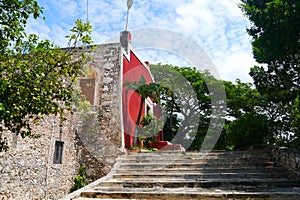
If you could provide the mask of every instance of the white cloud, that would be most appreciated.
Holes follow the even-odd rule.
[[[250,68],[254,66],[255,65],[255,61],[250,53],[247,52],[237,51],[225,56],[216,61],[216,65],[217,65],[221,76],[223,80],[231,81],[233,82],[238,78],[245,82],[253,82],[252,79],[249,74],[250,70]]]
[[[145,61],[149,61],[152,64],[159,64],[157,63],[166,64],[171,64],[175,66],[190,66],[190,64],[179,56],[167,51],[150,49],[144,49],[142,50],[138,50],[137,52],[140,57]]]
[[[250,66],[254,61],[251,54],[251,50],[249,38],[246,32],[246,27],[248,23],[243,16],[242,12],[238,6],[239,0],[217,0],[213,1],[205,0],[193,0],[183,6],[176,9],[178,15],[176,22],[182,31],[193,39],[195,39],[202,48],[209,54],[216,65],[221,76],[222,77],[227,80],[233,81],[237,78],[240,78],[245,81],[251,81],[251,79],[248,75]]]
[[[64,47],[66,46],[68,42],[65,36],[69,34],[69,29],[70,31],[71,26],[67,24],[63,24],[63,23],[59,25],[57,24],[46,24],[48,23],[40,19],[38,20],[32,20],[31,18],[26,28],[27,33],[32,33],[37,34],[40,38],[44,40],[47,39],[51,41],[56,45]]]
[[[54,25],[50,28],[53,30],[51,37],[56,39],[53,42],[58,45],[60,45],[64,47],[66,47],[68,42],[68,39],[64,37],[69,34],[68,33],[67,31],[66,33],[66,28],[60,27],[62,26]]]
[[[125,9],[126,7],[122,6],[125,8],[121,9],[122,1],[118,0],[119,1],[96,1],[90,0],[89,3],[89,20],[95,28],[97,30],[104,32],[108,31],[112,32],[115,30],[119,29],[121,25],[121,21],[123,21]]]
[[[48,27],[44,20],[36,20],[30,19],[26,27],[26,31],[29,35],[30,34],[32,33],[37,35],[42,39],[49,39],[50,37],[51,30],[49,26]]]
[[[182,6],[177,8],[176,11],[179,16],[181,16],[176,19],[176,21],[180,28],[186,32],[195,33],[195,31],[199,31],[200,30],[206,32],[206,30],[210,30],[215,29],[214,24],[217,22],[215,14],[209,7],[209,3],[213,1],[205,0],[201,0],[203,1],[193,1],[192,3],[188,3]]]
[[[60,0],[52,1],[54,0],[50,1],[56,6],[58,11],[59,11],[60,17],[66,18],[67,17],[73,16],[77,16],[77,12],[78,12],[77,6],[78,6],[76,1],[72,0]]]

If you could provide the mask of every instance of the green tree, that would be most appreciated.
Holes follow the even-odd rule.
[[[142,142],[143,142],[144,147],[148,148],[149,150],[151,147],[151,142],[155,142],[157,141],[157,137],[156,139],[155,134],[159,133],[162,129],[162,123],[161,119],[155,116],[151,113],[150,112],[143,116],[140,123],[141,126],[139,130],[139,141]]]
[[[255,59],[260,63],[275,64],[285,64],[291,67],[299,61],[299,54],[300,48],[299,44],[300,16],[299,14],[300,10],[300,2],[297,0],[242,0],[241,8],[246,16],[248,17],[252,25],[248,30],[249,35],[253,37],[253,51]]]
[[[242,81],[238,79],[237,78],[236,83],[233,83],[228,81],[224,81],[225,91],[226,91],[227,105],[227,115],[230,117],[234,118],[238,118],[242,116],[243,114],[248,113],[255,113],[257,108],[262,102],[261,96],[257,90],[252,87],[254,86],[250,83],[246,83],[240,82]]]
[[[252,112],[243,115],[229,124],[227,127],[228,135],[227,139],[228,141],[228,145],[234,147],[234,149],[242,150],[247,148],[251,146],[255,146],[268,144],[270,134],[269,133],[267,116],[256,114]]]
[[[18,46],[26,36],[25,29],[29,16],[33,16],[35,19],[39,17],[42,11],[42,9],[38,4],[36,0],[28,0],[24,1],[14,0],[2,0],[0,3],[0,11],[1,15],[0,20],[1,29],[0,36],[0,48],[1,54],[5,53],[10,50],[9,46],[10,47]]]
[[[300,148],[300,115],[300,95],[298,95],[293,105],[292,106],[291,116],[294,120],[293,121],[293,131],[297,137],[294,137],[292,141],[290,146],[294,148]]]
[[[189,103],[189,99],[194,99],[190,94],[191,92],[187,91],[186,90],[187,94],[181,94],[184,96],[179,98],[188,103],[181,103],[181,108],[182,112],[185,117],[180,123],[180,126],[188,126],[190,130],[191,128],[193,133],[188,135],[193,139],[188,149],[189,150],[199,150],[203,144],[204,139],[207,135],[209,127],[211,121],[210,120],[212,112],[211,96],[213,93],[213,91],[209,91],[207,85],[212,84],[215,79],[208,71],[199,71],[195,68],[185,67],[175,67],[174,69],[182,75],[186,80],[191,87],[190,89],[193,90],[195,100],[193,104]],[[189,120],[193,120],[197,120],[197,123],[195,123],[195,127],[190,127],[186,124],[189,124]],[[190,107],[192,108],[192,112],[196,113],[189,113]],[[189,106],[182,106],[186,104]],[[182,109],[182,107],[185,108],[187,109]],[[198,115],[196,116],[192,115]]]
[[[167,141],[172,141],[172,140],[179,129],[179,122],[180,122],[176,114],[180,112],[180,108],[177,102],[177,99],[174,92],[168,87],[166,86],[162,86],[162,92],[160,95],[161,100],[161,104],[163,108],[164,113],[166,114],[165,121],[163,128],[163,139]]]
[[[164,139],[174,143],[180,144],[185,147],[188,147],[193,139],[197,133],[198,128],[199,116],[200,111],[197,96],[194,91],[188,80],[179,72],[179,68],[171,65],[164,65],[158,64],[151,66],[151,71],[156,81],[161,87],[163,92],[161,94],[161,104],[163,108],[164,120],[163,135]]]
[[[267,102],[263,96],[255,89],[251,83],[244,83],[237,79],[236,83],[225,81],[217,80],[207,71],[202,72],[190,67],[176,67],[169,65],[157,65],[150,66],[156,81],[166,90],[169,95],[165,95],[161,96],[161,100],[164,111],[168,115],[164,125],[164,137],[171,141],[182,126],[187,126],[186,120],[189,122],[191,113],[187,112],[189,107],[198,107],[198,109],[194,109],[192,115],[199,116],[191,118],[197,120],[197,127],[190,127],[185,130],[194,129],[193,134],[184,131],[184,135],[189,137],[192,141],[189,150],[199,150],[207,134],[211,121],[211,117],[225,117],[223,116],[213,116],[212,111],[211,96],[219,90],[218,86],[224,84],[227,98],[226,119],[226,124],[214,149],[224,149],[228,146],[233,146],[240,149],[237,138],[243,139],[245,137],[250,138],[254,138],[252,142],[247,141],[242,147],[262,144],[260,140],[262,138],[255,131],[259,130],[264,137],[263,144],[272,143],[274,139],[269,135],[270,130],[265,127],[267,123],[257,126],[254,132],[253,124],[260,119],[265,119],[267,114],[265,114]],[[192,87],[183,87],[183,83],[179,79],[178,74]],[[197,100],[190,102],[191,97],[190,92],[186,90],[193,90]],[[174,133],[169,121],[175,121]],[[213,85],[216,87],[209,90],[206,85]],[[254,123],[247,123],[247,120],[251,121]],[[169,83],[169,88],[165,86]],[[244,127],[238,129],[235,127]],[[177,109],[172,110],[173,107]]]
[[[267,113],[268,103],[262,95],[255,89],[251,83],[242,83],[238,78],[236,82],[237,83],[227,82],[224,83],[226,91],[227,101],[228,118],[224,130],[224,134],[226,138],[226,144],[227,148],[234,149],[244,149],[250,146],[270,144],[274,143],[274,138],[269,127],[270,126],[268,118],[269,114]]]
[[[163,129],[163,140],[171,142],[176,134],[179,128],[179,120],[177,116],[178,113],[180,113],[179,101],[176,94],[175,93],[175,88],[179,88],[177,86],[178,74],[179,73],[174,70],[173,70],[171,65],[164,65],[159,64],[155,65],[151,65],[151,71],[154,77],[156,82],[160,85],[161,89],[160,97],[161,101],[161,105],[163,109],[163,115],[164,113],[163,120],[164,124]]]
[[[274,132],[278,137],[292,133],[291,137],[285,137],[288,139],[283,143],[288,143],[292,140],[299,138],[299,132],[295,126],[295,122],[299,120],[295,110],[296,109],[291,107],[297,105],[296,100],[300,90],[300,4],[299,0],[242,0],[241,8],[252,23],[252,25],[248,30],[249,35],[253,38],[252,42],[254,58],[260,63],[266,63],[267,67],[256,66],[251,69],[250,74],[254,78],[254,83],[259,92],[268,100],[269,104],[268,108],[275,114],[268,116],[271,122],[269,126],[273,126]]]
[[[24,1],[16,0],[5,0],[0,2],[0,75],[0,120],[1,124],[0,129],[0,151],[8,149],[4,132],[8,130],[23,137],[29,136],[34,137],[31,128],[31,123],[37,123],[44,115],[53,114],[59,114],[62,116],[65,109],[71,109],[72,105],[72,95],[74,88],[74,83],[86,58],[83,54],[77,53],[74,47],[91,43],[91,25],[78,20],[75,23],[75,27],[71,29],[71,34],[68,36],[69,40],[69,44],[68,48],[62,49],[54,45],[49,40],[40,40],[37,35],[32,34],[28,35],[25,31],[26,24],[29,17],[37,18],[41,15],[42,9],[35,0],[28,0]]]
[[[214,78],[208,71],[200,71],[194,68],[188,67],[180,67],[169,65],[156,64],[151,66],[151,70],[156,80],[166,92],[162,95],[161,100],[164,112],[167,116],[166,117],[163,132],[164,138],[174,143],[179,143],[190,150],[199,150],[207,134],[211,122],[212,112],[211,96],[216,94],[220,88],[217,88],[224,83],[223,82]],[[207,85],[213,86],[209,91]],[[213,116],[217,118],[221,116]]]

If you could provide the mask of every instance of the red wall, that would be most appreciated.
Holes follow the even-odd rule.
[[[130,90],[127,93],[125,87],[123,87],[122,95],[123,103],[123,121],[124,125],[125,147],[127,148],[133,146],[133,140],[135,125],[137,118],[139,110],[140,104],[140,98],[134,91]],[[142,64],[142,63],[134,53],[130,50],[130,61],[123,55],[123,83],[127,81],[133,82],[137,82],[141,76],[145,77],[147,83],[153,82],[148,66]],[[142,115],[144,115],[145,108],[143,106],[143,111]]]

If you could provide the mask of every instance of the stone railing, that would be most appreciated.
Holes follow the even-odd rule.
[[[300,150],[292,149],[286,147],[282,147],[272,146],[270,148],[272,154],[274,158],[276,163],[281,166],[289,170],[294,174],[297,176],[300,176]]]

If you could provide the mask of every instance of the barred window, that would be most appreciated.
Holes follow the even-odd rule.
[[[53,163],[56,164],[62,164],[62,162],[63,148],[64,142],[60,141],[55,141],[55,148],[54,155],[54,159]]]

